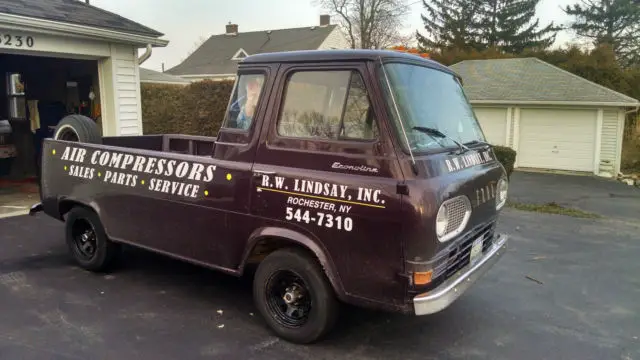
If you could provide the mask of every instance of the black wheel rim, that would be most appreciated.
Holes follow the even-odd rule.
[[[266,302],[267,308],[275,320],[282,326],[293,328],[299,328],[307,323],[312,307],[311,294],[304,280],[298,275],[291,271],[285,270],[279,270],[272,274],[265,285]]]
[[[95,230],[90,222],[82,219],[77,219],[72,226],[72,233],[73,243],[76,253],[82,260],[89,261],[95,256],[97,248],[97,242]]]
[[[68,141],[78,142],[79,140],[78,136],[75,131],[74,131],[70,129],[62,129],[59,134],[58,137],[59,140]]]

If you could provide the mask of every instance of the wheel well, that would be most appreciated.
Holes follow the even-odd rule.
[[[338,298],[343,299],[344,293],[340,280],[330,267],[329,263],[324,265],[318,255],[306,245],[290,239],[279,237],[270,236],[259,239],[253,246],[247,256],[242,270],[247,273],[252,274],[259,263],[268,255],[278,250],[285,249],[297,249],[306,254],[311,258],[316,261],[316,263],[322,270],[336,292]]]
[[[245,265],[256,265],[262,261],[267,256],[275,251],[286,248],[292,248],[299,249],[303,251],[320,263],[316,254],[307,247],[297,242],[288,239],[275,237],[266,237],[256,242],[247,257]]]
[[[79,202],[71,200],[63,200],[61,201],[60,201],[58,206],[59,210],[60,220],[64,220],[65,215],[75,207],[82,207],[89,210],[94,211],[94,209],[89,206]]]

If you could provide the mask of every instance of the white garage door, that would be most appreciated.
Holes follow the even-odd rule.
[[[507,108],[475,108],[474,111],[482,129],[488,142],[494,145],[500,145],[504,146],[506,143],[506,126]]]
[[[522,109],[520,117],[518,163],[519,167],[525,167],[577,171],[587,171],[592,172],[594,168],[594,160],[596,136],[597,110],[566,110]]]

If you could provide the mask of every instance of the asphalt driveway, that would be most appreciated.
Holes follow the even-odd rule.
[[[562,205],[601,215],[608,218],[640,223],[640,189],[617,181],[593,176],[580,176],[516,171],[512,175],[510,181],[509,197],[511,201],[539,204],[554,202]]]
[[[508,254],[490,272],[454,305],[442,313],[420,318],[372,312],[346,307],[335,334],[322,343],[308,347],[291,345],[272,336],[254,311],[249,279],[237,279],[140,251],[128,250],[120,267],[109,275],[95,275],[76,268],[65,253],[62,224],[41,215],[0,218],[0,359],[13,359],[359,359],[640,359],[640,228],[606,219],[591,220],[524,212],[506,209],[500,225],[501,230],[513,234]]]

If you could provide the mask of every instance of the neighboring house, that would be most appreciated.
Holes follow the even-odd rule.
[[[16,174],[33,174],[35,170],[35,156],[38,152],[43,138],[51,136],[58,121],[69,112],[80,113],[92,117],[101,127],[104,136],[143,135],[141,112],[139,65],[151,55],[152,47],[165,47],[169,42],[160,38],[163,34],[133,21],[78,0],[0,0],[0,70],[4,79],[0,83],[0,91],[4,91],[5,101],[0,101],[0,119],[7,119],[12,123],[14,140],[18,149],[18,159],[14,164]],[[145,53],[138,58],[138,49],[146,49]]]
[[[191,83],[191,81],[180,77],[140,67],[140,82],[143,83],[163,84],[178,85],[187,85]]]
[[[640,101],[592,82],[535,58],[477,60],[465,61],[452,65],[452,69],[462,76],[465,90],[488,141],[497,145],[506,145],[517,151],[516,167],[586,172],[608,177],[616,176],[620,169],[625,113],[638,110]]]
[[[296,28],[246,32],[240,32],[237,24],[227,24],[225,33],[212,36],[207,40],[181,63],[165,72],[191,80],[212,79],[216,80],[227,79],[234,79],[238,62],[247,56],[258,53],[303,50],[330,49],[345,49],[350,47],[347,40],[337,26],[330,24],[330,16],[321,14],[319,26],[311,26]]]

